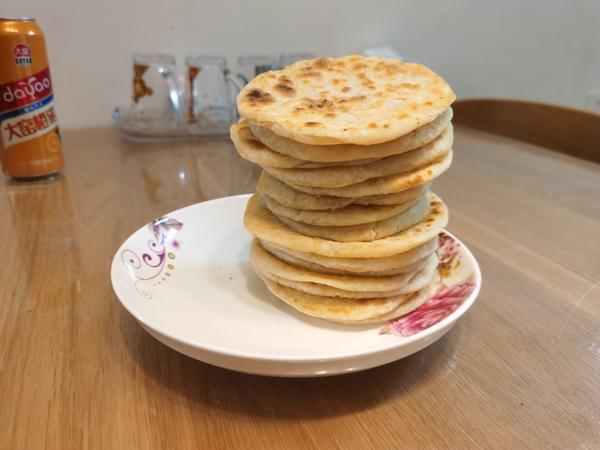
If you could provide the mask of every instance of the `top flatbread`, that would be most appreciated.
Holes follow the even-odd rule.
[[[297,62],[277,71],[266,72],[253,79],[241,92],[237,100],[238,109],[242,117],[277,134],[302,143],[322,145],[345,144],[373,145],[393,140],[431,122],[449,107],[455,99],[455,95],[445,81],[431,70],[421,65],[375,57],[353,55],[340,58],[322,58]]]

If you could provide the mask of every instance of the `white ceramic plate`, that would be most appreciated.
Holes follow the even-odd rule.
[[[359,326],[338,325],[306,316],[297,312],[272,295],[250,268],[248,251],[251,237],[243,228],[242,219],[248,195],[239,195],[196,204],[173,212],[138,230],[126,240],[116,253],[112,262],[111,275],[113,287],[122,304],[151,335],[181,353],[213,365],[248,373],[279,376],[302,377],[330,375],[363,370],[403,358],[431,344],[444,335],[472,305],[480,289],[481,277],[477,262],[468,249],[451,235],[444,232],[438,253],[442,262],[443,283],[437,294],[415,311],[399,319],[382,324]]]

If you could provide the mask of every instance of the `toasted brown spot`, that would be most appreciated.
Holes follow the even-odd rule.
[[[303,99],[303,106],[304,106],[309,109],[323,109],[327,110],[332,108],[333,106],[333,102],[327,98],[323,98],[318,100],[311,99],[307,97]]]
[[[428,106],[434,105],[433,104],[433,102],[431,101],[425,101],[424,104]]]
[[[404,82],[399,84],[399,87],[406,90],[414,90],[419,88],[419,84],[407,82]]]
[[[249,103],[253,105],[258,104],[266,104],[273,103],[275,100],[273,96],[269,93],[263,91],[259,89],[252,89],[246,94],[246,98],[249,102]]]
[[[335,118],[336,116],[336,114],[334,113],[326,113],[325,116],[329,118]]]
[[[346,93],[350,91],[352,89],[348,86],[343,87],[341,90],[343,93]]]
[[[321,123],[319,122],[309,121],[311,122],[306,122],[303,124],[307,127],[316,127],[321,125]]]
[[[369,128],[373,129],[378,127],[379,126],[375,123],[369,123],[368,125],[368,129]]]
[[[338,100],[337,99],[337,103],[341,104],[343,103],[356,102],[364,101],[362,100],[366,99],[366,95],[361,95],[359,96],[355,96],[342,98]]]
[[[333,80],[332,78],[332,83],[334,86],[338,84],[343,82],[344,80],[338,78],[334,78]]]
[[[267,147],[259,141],[254,139],[244,139],[244,142],[251,147],[255,148],[256,149],[263,149]]]
[[[291,85],[279,83],[274,86],[275,90],[281,94],[285,96],[290,97],[295,95],[295,91]]]
[[[324,58],[320,58],[316,60],[315,60],[313,64],[313,66],[320,69],[324,69],[328,67],[329,66],[329,62],[328,59]]]
[[[376,86],[372,84],[371,84],[367,85],[367,87],[368,89],[372,90],[376,89]]]
[[[363,63],[357,63],[352,66],[353,71],[354,70],[361,70],[367,68],[367,65]]]
[[[267,75],[268,77],[273,79],[276,78],[276,75],[271,72],[270,71]]]
[[[383,125],[383,127],[387,129],[387,127],[388,129],[390,125],[386,123],[386,124]]]
[[[391,64],[387,64],[385,67],[385,73],[390,76],[398,74],[402,70],[397,65]]]
[[[305,78],[319,78],[322,76],[321,72],[312,70],[309,68],[304,68],[299,75],[300,77]]]

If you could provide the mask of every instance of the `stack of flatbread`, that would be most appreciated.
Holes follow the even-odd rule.
[[[238,108],[242,119],[231,128],[231,137],[241,156],[260,165],[263,172],[245,212],[244,225],[255,237],[251,247],[251,264],[273,294],[303,313],[333,321],[353,324],[378,322],[400,316],[415,309],[427,300],[438,277],[437,240],[448,219],[447,209],[441,199],[430,191],[431,182],[451,165],[453,136],[450,105],[456,97],[444,80],[425,66],[372,57],[348,56],[334,59],[325,58],[298,62],[280,70],[261,74],[244,88],[238,98]]]

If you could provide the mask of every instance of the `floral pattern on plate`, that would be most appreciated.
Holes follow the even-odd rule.
[[[452,279],[461,266],[460,245],[454,238],[445,233],[440,233],[437,253],[439,261],[438,270],[440,277],[439,285],[434,290],[433,296],[422,305],[410,313],[392,320],[379,329],[379,334],[393,334],[406,337],[413,335],[430,327],[447,317],[458,308],[473,291],[475,287],[475,283],[471,281],[472,273],[465,279],[458,281]]]
[[[183,223],[174,218],[166,217],[160,217],[148,224],[148,228],[153,238],[146,242],[148,249],[142,253],[126,248],[121,253],[121,259],[128,269],[130,275],[135,281],[135,287],[138,293],[142,295],[148,299],[152,299],[152,293],[148,290],[148,285],[157,286],[164,282],[171,276],[171,272],[175,267],[173,261],[176,257],[174,251],[179,250],[180,242],[175,238],[175,234],[183,227]]]

